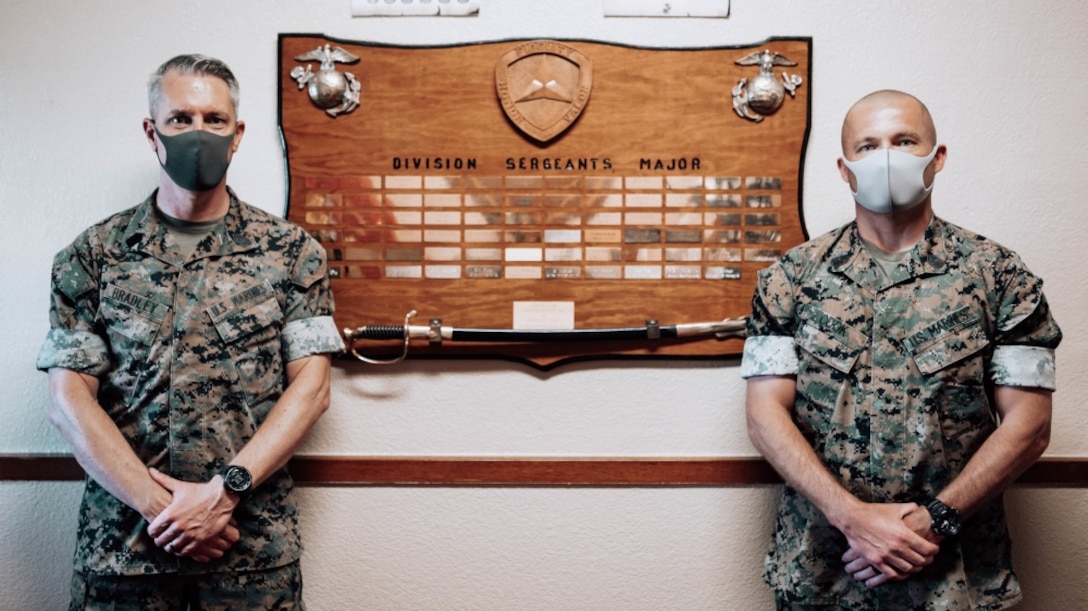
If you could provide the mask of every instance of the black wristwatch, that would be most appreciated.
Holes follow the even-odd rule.
[[[246,468],[236,465],[229,465],[222,473],[224,488],[228,491],[244,497],[251,489],[252,485],[252,475]]]
[[[925,507],[930,514],[932,519],[932,531],[938,535],[945,537],[949,537],[954,536],[960,532],[962,524],[961,524],[959,512],[936,498],[933,498]]]

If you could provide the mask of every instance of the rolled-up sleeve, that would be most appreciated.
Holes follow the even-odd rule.
[[[337,354],[344,351],[344,344],[332,316],[321,316],[291,321],[286,324],[282,333],[283,350],[285,360],[290,361],[315,354],[332,353]]]
[[[95,325],[98,298],[97,283],[92,273],[87,242],[81,238],[57,254],[54,260],[51,283],[50,327],[34,365],[42,372],[54,367],[70,369],[95,376],[102,376],[111,368],[111,354],[108,342],[102,331]]]
[[[741,378],[768,375],[796,375],[799,367],[799,361],[796,349],[796,343],[792,337],[780,336],[759,336],[747,338],[744,345],[741,370]]]
[[[990,374],[992,381],[998,385],[1041,388],[1051,390],[1056,390],[1056,376],[1055,353],[1054,349],[1029,346],[998,346],[995,350],[991,363]]]
[[[66,329],[50,329],[37,357],[36,366],[39,370],[46,371],[54,367],[69,369],[95,376],[101,376],[109,370],[111,363],[107,344],[101,337],[93,333]]]
[[[1056,389],[1056,364],[1055,349],[1062,340],[1062,332],[1053,317],[1043,291],[1043,281],[1026,269],[1019,257],[1012,255],[1004,259],[996,275],[1001,292],[998,314],[995,348],[988,373],[992,382],[998,385],[1041,388],[1051,390]]]
[[[330,280],[328,276],[325,251],[316,241],[307,236],[292,273],[291,288],[287,298],[286,319],[282,334],[283,355],[285,360],[289,361],[315,354],[329,353],[338,354],[344,351],[344,343],[333,319],[334,303]]]
[[[796,343],[791,330],[793,300],[791,285],[780,263],[759,272],[757,284],[752,301],[752,311],[748,318],[746,328],[747,338],[744,345],[740,375],[744,378],[765,375],[796,375],[799,365]]]

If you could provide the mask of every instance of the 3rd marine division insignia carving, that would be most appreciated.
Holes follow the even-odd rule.
[[[774,66],[796,66],[797,64],[779,53],[764,50],[760,52],[754,52],[735,62],[736,65],[747,66],[756,65],[760,67],[759,74],[749,82],[747,78],[742,78],[732,90],[733,98],[733,109],[739,117],[760,123],[765,117],[777,111],[783,102],[787,92],[793,98],[797,88],[802,84],[802,78],[797,75],[791,75],[783,70],[780,81],[774,74]]]
[[[500,56],[495,68],[497,93],[503,109],[507,116],[522,132],[540,142],[549,141],[568,129],[581,113],[589,99],[592,83],[592,62],[578,50],[559,42],[543,40],[526,42]]]

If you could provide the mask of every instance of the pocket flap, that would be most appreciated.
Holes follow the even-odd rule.
[[[230,343],[275,323],[282,319],[283,315],[275,296],[275,291],[267,280],[261,284],[246,288],[208,307],[207,311],[220,336],[225,342]]]
[[[826,331],[812,324],[804,324],[797,337],[798,345],[806,352],[825,364],[843,373],[849,373],[853,368],[861,351],[861,347],[853,346],[841,337]]]
[[[913,352],[914,361],[923,374],[930,375],[975,354],[989,345],[989,340],[981,327],[976,320],[974,324],[953,329],[917,347]]]
[[[146,345],[151,344],[157,335],[164,319],[171,307],[114,284],[109,284],[102,295],[100,305],[101,314],[107,322],[109,329],[130,339]]]

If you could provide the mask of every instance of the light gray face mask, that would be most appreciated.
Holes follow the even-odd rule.
[[[843,163],[855,175],[858,190],[853,193],[856,202],[870,211],[883,214],[910,209],[923,201],[932,191],[932,182],[927,188],[924,184],[924,170],[935,157],[939,147],[935,146],[927,156],[920,157],[901,151],[890,149],[877,150],[863,158],[853,162],[843,159]]]

